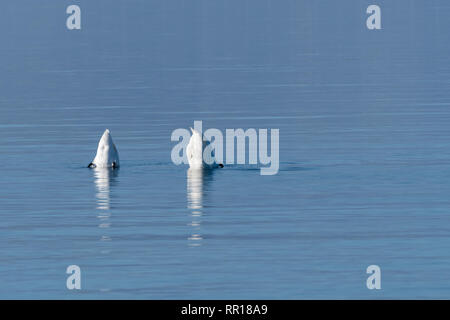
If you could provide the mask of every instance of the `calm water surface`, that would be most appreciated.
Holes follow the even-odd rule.
[[[82,31],[68,31],[65,27],[67,1],[20,1],[2,2],[0,13],[1,44],[0,70],[0,298],[126,299],[266,298],[270,299],[335,298],[450,298],[450,74],[448,33],[450,5],[447,1],[377,1],[382,9],[382,30],[370,31],[365,27],[367,1],[205,1],[76,1],[82,9]],[[280,172],[273,176],[261,176],[255,166],[230,166],[202,176],[170,161],[172,130],[192,126],[194,120],[203,120],[203,128],[280,128]],[[119,170],[90,170],[85,167],[93,159],[99,137],[109,127],[119,151],[122,165]],[[82,269],[82,291],[66,290],[66,267],[75,263]],[[366,268],[373,263],[382,269],[382,291],[366,289]]]

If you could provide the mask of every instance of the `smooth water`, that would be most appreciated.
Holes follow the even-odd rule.
[[[450,4],[446,1],[377,1],[382,11],[382,31],[366,29],[368,1],[168,0],[75,1],[82,9],[82,30],[66,30],[66,9],[73,1],[8,1],[0,5],[0,298],[200,299],[407,298],[450,298],[450,71],[449,56]],[[202,120],[204,128],[280,128],[280,172],[273,176],[262,176],[255,166],[231,165],[203,176],[171,163],[171,131],[192,126],[194,120]],[[104,129],[109,128],[121,156],[120,170],[87,170]],[[82,290],[66,289],[66,268],[74,264],[82,268]],[[366,268],[373,263],[381,267],[382,290],[368,290]]]

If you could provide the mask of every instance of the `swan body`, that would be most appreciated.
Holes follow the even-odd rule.
[[[119,159],[119,155],[116,147],[112,139],[109,129],[106,129],[101,138],[99,142],[96,155],[93,161],[89,165],[88,167],[93,168],[118,168],[120,165]]]
[[[223,164],[219,164],[215,163],[214,154],[206,154],[205,157],[209,157],[205,163],[203,156],[203,152],[205,148],[211,142],[207,141],[204,141],[202,135],[196,129],[190,128],[192,132],[192,135],[188,144],[186,148],[186,152],[190,168],[193,169],[210,169],[219,167],[223,167]]]

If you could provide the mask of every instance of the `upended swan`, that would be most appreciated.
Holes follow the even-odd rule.
[[[203,150],[211,143],[208,141],[204,141],[202,135],[196,129],[190,128],[192,132],[192,135],[188,144],[186,148],[186,154],[188,159],[189,165],[191,169],[211,169],[219,167],[222,168],[225,166],[222,164],[217,164],[214,158],[214,154],[208,153],[205,155],[206,159],[203,158]]]
[[[118,168],[120,165],[118,152],[116,147],[112,139],[109,129],[106,129],[101,138],[99,142],[96,155],[94,159],[88,166],[90,168]]]

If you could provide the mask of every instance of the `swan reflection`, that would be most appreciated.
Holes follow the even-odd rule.
[[[193,228],[191,236],[188,237],[189,245],[192,246],[200,246],[203,239],[201,232],[201,219],[203,214],[204,188],[212,178],[212,172],[209,170],[199,169],[195,169],[189,168],[187,171],[187,206],[191,213],[191,220],[190,226]]]
[[[99,252],[106,260],[110,254],[113,245],[111,235],[110,237],[111,220],[111,216],[112,198],[111,194],[119,172],[119,169],[107,168],[94,168],[92,169],[96,191],[95,196],[96,200],[97,217],[99,221],[98,227],[100,232]],[[111,291],[111,288],[107,287],[99,288],[100,292],[107,292]]]
[[[101,229],[106,229],[110,228],[111,224],[110,220],[111,214],[110,210],[111,208],[111,188],[114,184],[119,170],[117,169],[105,168],[93,168],[95,185],[97,191],[96,195],[97,207],[96,207],[99,211],[97,217],[99,218],[100,222],[98,226]],[[107,235],[102,235],[101,241],[110,241],[111,237]]]

